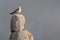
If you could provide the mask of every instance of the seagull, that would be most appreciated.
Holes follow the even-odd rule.
[[[20,7],[16,9],[11,13],[10,13],[12,16],[11,20],[10,25],[11,34],[9,40],[34,40],[33,37],[33,36],[28,30],[24,28],[25,22],[25,18],[21,13],[20,15],[21,11],[21,7]]]
[[[13,14],[21,13],[21,7],[20,7],[16,9],[11,13],[10,12],[11,16]]]

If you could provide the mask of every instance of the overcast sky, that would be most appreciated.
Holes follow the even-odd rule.
[[[9,27],[10,23],[11,16],[8,14],[11,12],[16,8],[21,5],[22,9],[22,14],[25,16],[26,20],[25,28],[29,30],[33,35],[35,40],[60,40],[60,0],[22,0],[21,4],[20,5],[19,0],[0,0],[0,40],[9,40],[10,32],[10,25]]]

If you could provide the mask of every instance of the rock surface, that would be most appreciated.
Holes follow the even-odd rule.
[[[12,14],[12,16],[10,24],[10,28],[11,32],[9,40],[33,40],[33,36],[32,35],[29,31],[24,28],[25,21],[25,17],[21,14],[20,15],[18,11],[20,10],[17,10],[16,12]]]

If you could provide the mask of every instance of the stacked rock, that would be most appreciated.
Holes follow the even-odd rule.
[[[24,28],[25,22],[25,18],[21,13],[20,15],[21,11],[21,7],[18,8],[11,13],[10,13],[12,16],[10,24],[10,28],[11,32],[9,40],[33,40],[33,37],[31,33]]]

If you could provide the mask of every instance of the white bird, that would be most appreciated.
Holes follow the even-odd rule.
[[[21,13],[20,15],[21,11],[21,7],[18,8],[14,11],[11,13],[12,16],[11,21],[10,25],[11,23],[10,27],[11,31],[10,39],[8,40],[34,40],[32,35],[29,31],[24,28],[25,22],[25,18]]]

